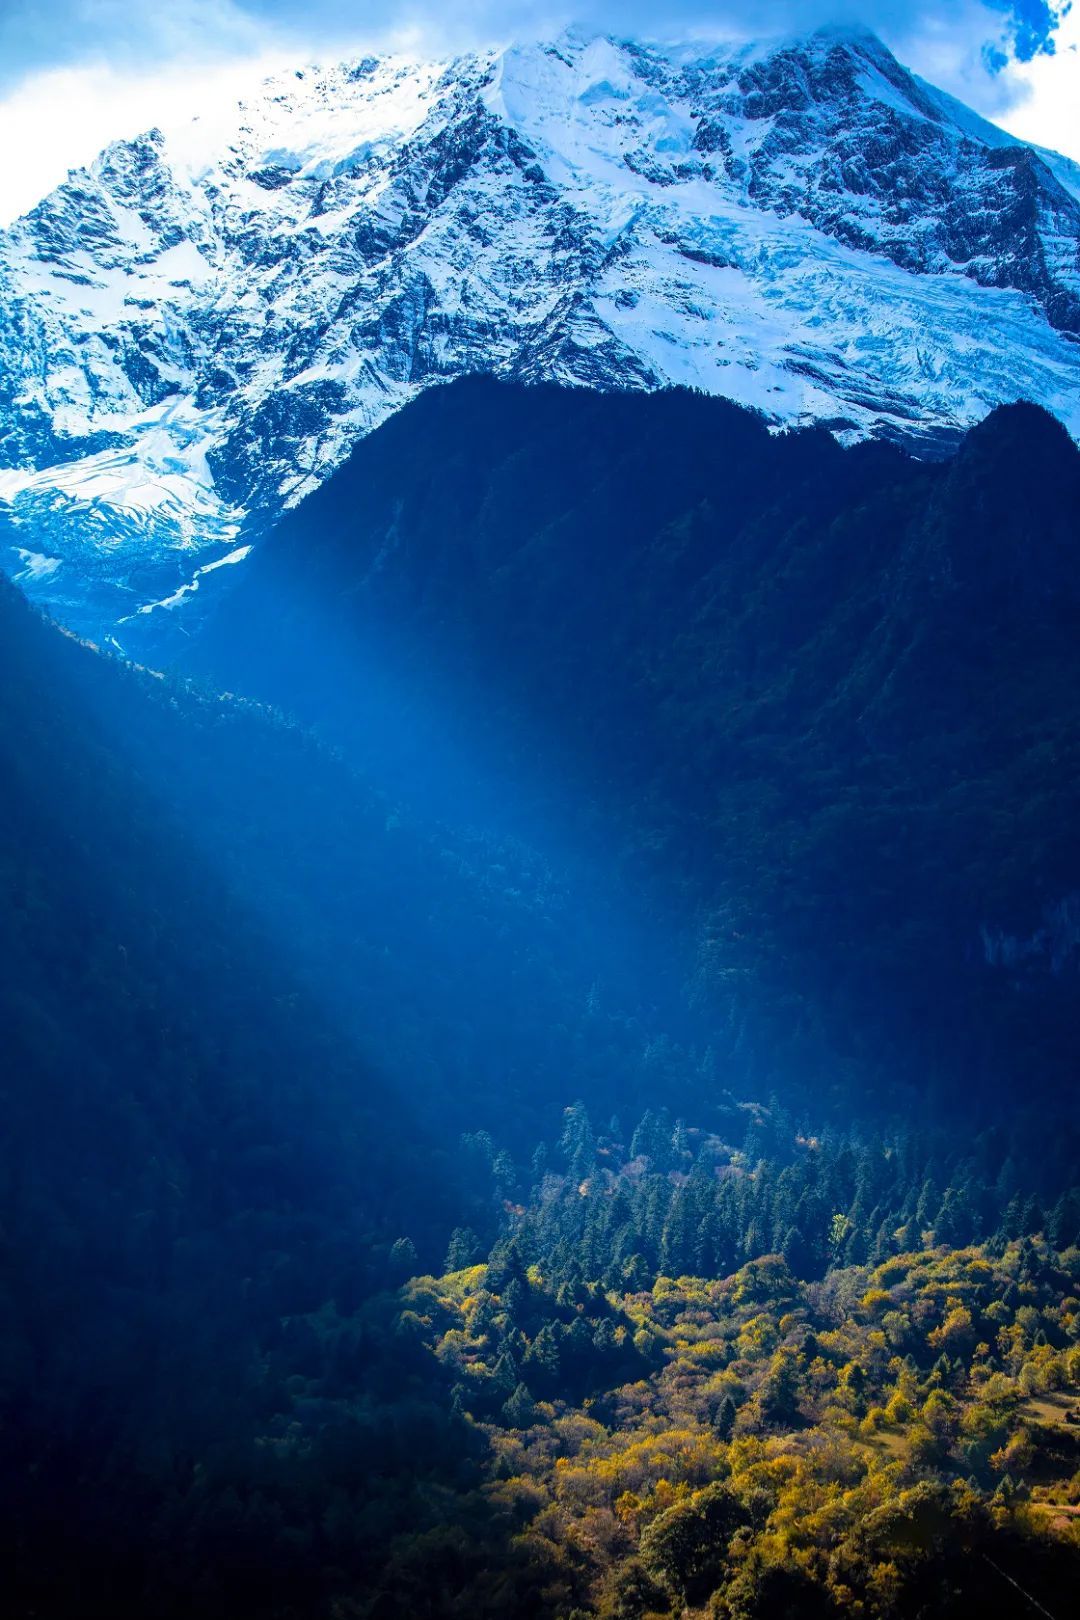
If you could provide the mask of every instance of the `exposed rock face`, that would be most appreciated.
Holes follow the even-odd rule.
[[[209,571],[241,560],[259,527],[319,485],[362,436],[427,385],[470,372],[619,390],[687,384],[757,407],[781,423],[821,422],[842,435],[904,437],[928,450],[1002,401],[1031,397],[1080,432],[1080,169],[1017,144],[906,72],[872,35],[827,32],[775,47],[702,55],[578,37],[440,63],[386,59],[280,76],[222,128],[166,138],[156,131],[112,147],[0,238],[0,491],[14,526],[6,562],[30,591],[79,630],[123,641],[155,602],[182,611]]]

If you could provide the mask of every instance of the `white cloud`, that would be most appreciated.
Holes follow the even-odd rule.
[[[268,55],[209,65],[187,65],[153,71],[114,68],[103,64],[58,69],[32,75],[0,102],[0,151],[6,155],[0,171],[0,226],[27,210],[64,179],[70,169],[89,163],[110,141],[131,136],[152,127],[165,127],[211,111],[225,100],[235,100],[260,79],[283,64],[283,57]]]
[[[1026,64],[1016,64],[1010,72],[1020,94],[1017,104],[1000,117],[1001,124],[1020,139],[1059,151],[1080,161],[1080,8],[1075,7],[1064,20],[1057,36],[1057,50],[1053,56],[1040,56]]]
[[[542,13],[576,8],[559,0],[444,0],[437,14],[426,0],[382,0],[358,8],[316,0],[264,4],[261,15],[234,0],[173,0],[140,12],[126,0],[63,0],[63,9],[78,25],[65,42],[76,54],[66,65],[30,67],[0,98],[0,226],[32,206],[76,166],[87,163],[111,140],[208,113],[239,96],[274,69],[319,57],[325,60],[362,47],[356,32],[363,31],[368,45],[389,39],[431,52],[516,28],[540,31]],[[763,14],[772,26],[818,23],[829,11],[872,21],[906,64],[1022,138],[1080,157],[1080,2],[1061,27],[1057,55],[1010,65],[995,77],[986,72],[980,47],[1001,25],[979,0],[949,0],[929,6],[894,0],[775,0]],[[717,0],[705,11],[691,1],[620,0],[617,22],[607,0],[581,0],[575,10],[597,24],[659,32],[697,14],[713,28],[746,30],[746,0]],[[40,63],[48,41],[37,24],[30,56]],[[342,39],[345,15],[360,18],[351,39]],[[391,15],[400,28],[396,38],[387,32]],[[0,0],[0,42],[7,25]]]
[[[269,73],[317,60],[340,60],[368,49],[413,49],[419,54],[446,47],[450,36],[441,29],[387,22],[385,14],[394,4],[327,6],[326,0],[285,0],[278,16],[259,15],[232,0],[169,0],[140,7],[129,0],[0,0],[0,207],[0,228],[37,203],[74,168],[88,164],[108,143],[157,127],[167,129],[217,112],[251,92]],[[26,60],[37,64],[48,51],[41,19],[51,6],[58,12],[56,66],[29,66],[13,81],[10,67],[18,52],[2,59],[11,19],[21,10],[33,16],[33,29],[15,29]],[[358,20],[344,33],[342,11]],[[472,43],[463,34],[455,43]]]

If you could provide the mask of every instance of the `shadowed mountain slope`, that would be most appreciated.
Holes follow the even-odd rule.
[[[1062,428],[1034,406],[1003,407],[969,434],[952,460],[929,466],[881,444],[843,450],[823,432],[779,436],[730,404],[693,395],[603,396],[468,381],[424,396],[361,445],[345,468],[277,527],[184,661],[216,684],[283,703],[361,757],[374,750],[387,780],[465,819],[498,812],[521,826],[558,826],[636,895],[668,936],[694,937],[696,993],[735,1030],[756,1030],[750,1069],[821,1089],[864,1065],[893,1080],[964,1099],[1062,1086],[1076,1061],[1077,822],[1080,751],[1080,456]]]
[[[462,1148],[458,1132],[488,1126],[530,1148],[576,1090],[612,1088],[642,1042],[629,1012],[595,1013],[588,1041],[578,1027],[590,982],[547,874],[481,836],[454,844],[409,820],[310,737],[251,703],[214,700],[104,657],[47,623],[8,585],[0,586],[0,771],[4,808],[0,909],[3,1141],[0,1145],[0,1514],[10,1613],[73,1616],[325,1613],[320,1581],[354,1581],[383,1558],[386,1523],[416,1523],[430,1482],[464,1477],[471,1453],[430,1357],[397,1341],[378,1291],[442,1257],[453,1226],[468,1220],[490,1237],[513,1166],[490,1188],[491,1140]],[[311,1474],[324,1514],[341,1477],[349,1479],[355,1526],[321,1540],[303,1503]],[[291,1409],[296,1378],[315,1367],[340,1407]],[[297,1423],[314,1426],[321,1461],[272,1453]],[[369,1313],[336,1337],[336,1319]],[[295,1525],[320,1543],[299,1550]]]

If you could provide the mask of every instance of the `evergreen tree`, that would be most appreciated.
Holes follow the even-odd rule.
[[[417,1269],[418,1259],[416,1248],[411,1239],[407,1237],[401,1237],[395,1241],[391,1248],[388,1259],[388,1268],[391,1281],[400,1283],[414,1275]]]
[[[527,1272],[519,1244],[515,1238],[498,1243],[494,1248],[488,1261],[487,1276],[487,1286],[490,1291],[502,1295],[514,1279],[525,1285],[527,1281]]]
[[[596,1147],[595,1137],[585,1105],[580,1100],[566,1109],[564,1127],[560,1142],[560,1149],[572,1180],[577,1181],[585,1180],[595,1165]]]
[[[470,1227],[458,1227],[452,1232],[447,1252],[444,1269],[448,1272],[454,1272],[478,1264],[482,1258],[482,1249],[476,1233]]]
[[[545,1323],[532,1341],[523,1359],[523,1369],[532,1385],[545,1393],[554,1393],[558,1391],[560,1374],[560,1354],[558,1341],[552,1323]]]
[[[536,1406],[525,1383],[518,1382],[509,1398],[504,1403],[501,1410],[504,1423],[510,1428],[521,1429],[529,1427],[536,1419]]]
[[[717,1407],[714,1419],[714,1426],[719,1437],[725,1441],[730,1439],[732,1435],[737,1416],[737,1409],[730,1394],[724,1397]]]
[[[813,1263],[810,1251],[803,1234],[797,1226],[792,1225],[788,1229],[784,1237],[780,1252],[793,1275],[800,1278],[807,1278],[813,1274]]]
[[[515,1389],[519,1381],[517,1368],[513,1356],[508,1350],[504,1350],[500,1354],[492,1370],[492,1379],[495,1385],[509,1393]]]

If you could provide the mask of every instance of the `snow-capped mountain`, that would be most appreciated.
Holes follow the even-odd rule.
[[[388,58],[282,75],[220,122],[114,144],[0,238],[0,497],[14,530],[7,563],[28,590],[81,631],[122,641],[155,604],[181,609],[211,571],[241,561],[260,526],[322,482],[359,438],[428,385],[471,371],[613,389],[688,384],[764,410],[780,424],[824,423],[840,434],[905,436],[928,447],[1019,395],[1044,403],[1080,437],[1080,168],[1016,142],[908,73],[871,34],[830,30],[800,40],[705,53],[576,36],[434,63]]]

